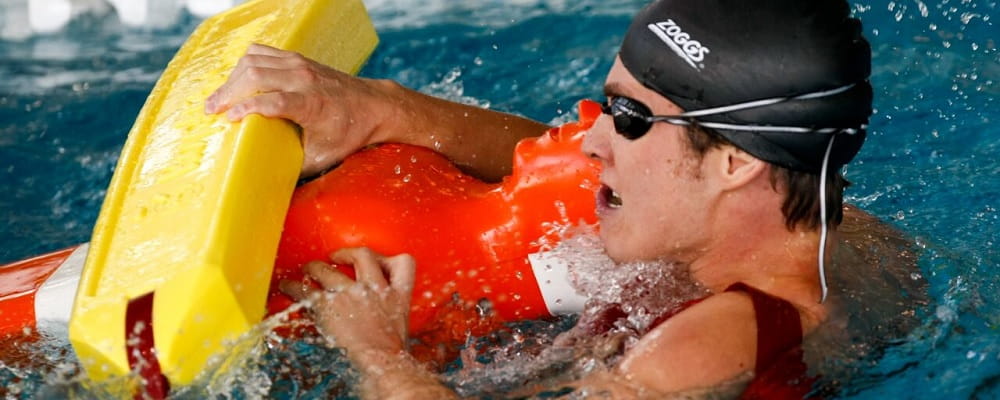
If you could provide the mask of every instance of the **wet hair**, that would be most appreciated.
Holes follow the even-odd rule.
[[[782,204],[782,210],[785,224],[790,232],[797,229],[812,230],[819,229],[821,223],[819,194],[817,190],[821,179],[818,174],[795,170],[770,163],[770,180],[773,188],[777,191],[779,186],[785,188],[785,197]],[[689,148],[698,159],[702,158],[709,150],[728,145],[738,148],[717,132],[694,123],[686,128]],[[830,226],[835,229],[843,220],[843,190],[851,184],[838,172],[829,176],[826,187],[827,205],[827,219]]]

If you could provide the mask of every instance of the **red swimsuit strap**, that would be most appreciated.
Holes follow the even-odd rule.
[[[799,312],[790,302],[770,295],[746,284],[739,282],[727,287],[726,292],[743,292],[749,295],[753,303],[756,315],[757,335],[757,349],[755,373],[759,375],[776,361],[783,354],[792,349],[801,345],[803,337]]]

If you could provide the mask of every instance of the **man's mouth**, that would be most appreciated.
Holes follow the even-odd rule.
[[[608,208],[613,209],[619,209],[622,205],[622,200],[620,197],[613,189],[606,185],[602,185],[600,194],[603,203],[607,205]]]

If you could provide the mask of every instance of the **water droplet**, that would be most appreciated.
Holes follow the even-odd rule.
[[[397,175],[401,174],[401,166],[399,165],[395,165],[394,169],[394,173]]]
[[[493,306],[490,300],[486,298],[481,298],[476,305],[477,314],[481,317],[485,317],[492,313]]]
[[[411,181],[412,177],[412,175],[410,174],[406,174],[402,179],[402,180],[404,183],[408,183]]]

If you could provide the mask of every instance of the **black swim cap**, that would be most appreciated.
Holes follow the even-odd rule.
[[[863,144],[866,125],[872,109],[872,90],[868,80],[871,67],[871,48],[862,35],[860,21],[850,17],[848,4],[843,0],[658,0],[649,5],[636,16],[625,37],[619,55],[626,69],[642,84],[666,97],[688,113],[770,99],[772,104],[700,115],[691,118],[716,131],[739,148],[763,160],[795,170],[819,172],[832,134],[836,135],[829,159],[830,167],[837,168],[852,160]]]

